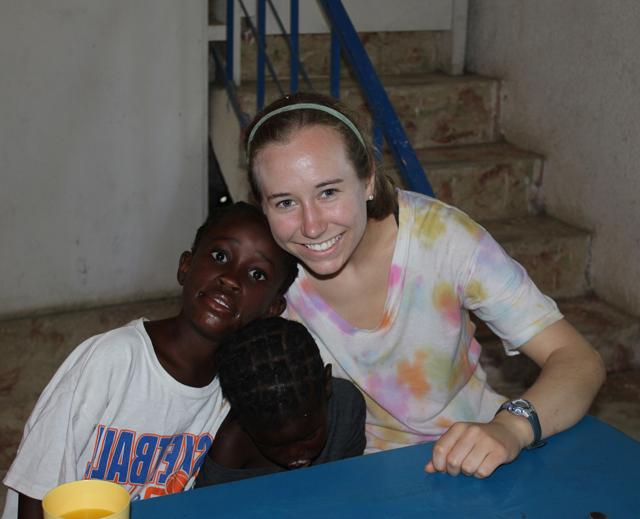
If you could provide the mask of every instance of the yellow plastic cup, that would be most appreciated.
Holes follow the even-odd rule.
[[[129,509],[130,497],[127,491],[120,485],[107,481],[91,479],[66,483],[54,488],[45,495],[42,501],[44,519],[96,519],[100,518],[119,519],[129,519]]]

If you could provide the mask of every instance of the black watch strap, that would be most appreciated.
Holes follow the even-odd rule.
[[[534,437],[532,443],[525,448],[530,449],[534,449],[542,446],[547,443],[541,439],[541,427],[537,413],[532,403],[524,399],[515,399],[503,403],[495,414],[505,410],[517,416],[526,418],[529,422],[532,428]]]

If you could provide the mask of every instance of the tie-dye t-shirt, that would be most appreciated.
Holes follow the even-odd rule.
[[[354,328],[337,314],[313,289],[303,269],[287,295],[287,316],[306,325],[317,341],[324,361],[332,364],[334,376],[351,380],[364,394],[367,405],[367,453],[436,439],[456,421],[490,421],[504,398],[491,390],[479,362],[481,347],[474,337],[474,326],[469,319],[469,311],[474,311],[502,339],[508,353],[515,354],[519,347],[550,324],[562,318],[555,303],[539,291],[519,264],[509,257],[490,235],[461,211],[429,197],[406,191],[398,191],[399,209],[399,229],[389,276],[384,316],[379,327],[371,330]]]

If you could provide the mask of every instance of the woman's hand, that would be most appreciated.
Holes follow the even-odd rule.
[[[535,361],[542,369],[537,381],[521,396],[533,403],[540,420],[543,439],[573,425],[584,416],[605,378],[604,365],[599,355],[571,325],[563,319],[547,327],[522,346],[520,351]],[[462,422],[453,424],[445,434],[434,444],[432,458],[425,467],[426,472],[446,472],[452,475],[461,473],[481,478],[491,474],[499,465],[513,461],[522,449],[533,441],[533,431],[527,419],[502,411],[488,424]]]
[[[456,476],[461,473],[479,478],[488,477],[498,466],[510,462],[516,458],[522,449],[532,441],[533,435],[531,428],[527,420],[502,412],[491,422],[486,424],[467,422],[460,422],[453,424],[445,434],[433,445],[432,458],[425,467],[425,471],[430,473],[443,472]]]

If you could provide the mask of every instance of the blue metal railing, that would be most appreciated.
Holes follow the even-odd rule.
[[[359,86],[372,113],[374,126],[373,135],[374,145],[380,158],[385,140],[404,181],[409,189],[434,197],[432,188],[398,117],[384,89],[345,9],[341,0],[318,0],[331,26],[330,87],[330,95],[340,98],[340,57],[345,57],[358,82]],[[291,14],[290,32],[288,35],[280,18],[270,0],[256,0],[257,13],[255,28],[242,1],[238,0],[257,43],[257,80],[256,95],[258,111],[263,107],[265,98],[265,64],[282,96],[284,92],[273,67],[265,52],[266,1],[274,13],[281,31],[286,38],[291,57],[290,64],[290,91],[295,92],[298,88],[299,72],[303,75],[309,89],[314,89],[299,59],[298,50],[298,0],[291,0],[290,8]],[[233,54],[233,27],[229,20],[233,20],[234,0],[227,0],[227,55],[225,83],[229,97],[235,95],[231,63]],[[232,99],[232,104],[242,127],[246,126],[247,122],[242,116],[244,112],[239,108],[235,109],[236,102]]]

